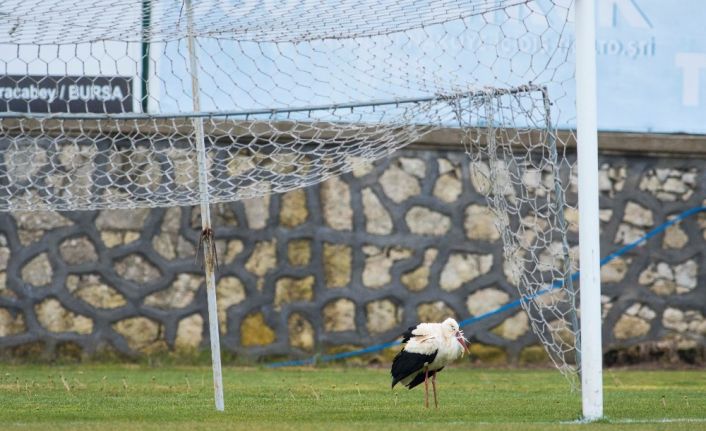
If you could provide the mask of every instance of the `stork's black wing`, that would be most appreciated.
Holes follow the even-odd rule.
[[[392,380],[392,387],[405,378],[417,373],[424,368],[424,366],[433,362],[437,354],[437,350],[429,354],[416,353],[408,352],[403,349],[394,358],[391,370]],[[411,384],[407,386],[411,389]]]
[[[406,385],[407,388],[411,389],[424,382],[425,377],[425,373],[422,371],[420,371],[409,384]],[[433,377],[436,373],[440,372],[444,367],[440,368],[436,370],[428,372],[428,376],[429,378]]]

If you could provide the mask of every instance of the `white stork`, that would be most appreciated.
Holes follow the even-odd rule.
[[[402,342],[404,346],[394,359],[391,370],[392,380],[392,389],[399,381],[410,390],[423,382],[425,386],[425,407],[429,407],[428,381],[431,376],[435,405],[438,409],[437,395],[435,382],[436,376],[446,365],[463,355],[464,351],[468,353],[468,344],[456,320],[449,318],[441,323],[421,323],[408,329],[403,335]]]

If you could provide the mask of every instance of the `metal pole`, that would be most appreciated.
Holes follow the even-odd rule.
[[[149,85],[150,45],[150,40],[151,34],[150,30],[151,22],[151,0],[142,0],[142,31],[141,54],[141,105],[142,113],[146,113],[149,112]]]
[[[201,201],[201,216],[202,226],[201,243],[203,247],[205,276],[206,280],[209,328],[216,410],[223,411],[224,407],[221,361],[215,279],[215,269],[216,263],[215,246],[211,222],[209,201],[207,163],[204,137],[203,118],[193,118],[198,157],[199,171],[199,182]],[[193,108],[195,112],[200,112],[200,95],[198,75],[198,61],[193,31],[193,13],[190,0],[185,0],[185,6],[187,15],[188,37],[188,45],[190,64],[190,71],[192,83],[192,92]]]
[[[576,93],[577,115],[577,141],[579,204],[580,287],[581,355],[582,407],[584,419],[591,420],[600,419],[603,415],[602,357],[602,339],[600,267],[600,240],[598,178],[598,158],[595,34],[595,0],[575,0],[576,30]]]

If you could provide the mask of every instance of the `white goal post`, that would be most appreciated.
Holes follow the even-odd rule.
[[[583,417],[589,421],[603,417],[602,336],[600,262],[600,236],[598,178],[597,100],[596,78],[595,27],[595,11],[596,5],[594,0],[576,0],[575,14],[576,18],[576,94],[577,116],[577,142],[579,181],[579,206],[581,213],[579,221],[580,273],[581,296],[580,309],[581,322],[582,394]]]
[[[35,210],[90,210],[192,206],[200,209],[216,410],[224,409],[216,294],[217,260],[209,205],[261,197],[312,185],[382,158],[440,128],[458,127],[468,154],[473,192],[485,196],[501,234],[506,279],[518,289],[530,326],[556,366],[582,394],[584,418],[593,420],[603,416],[596,117],[595,0],[383,0],[298,1],[156,0],[66,2],[55,0],[8,0],[0,8],[0,211]],[[578,218],[580,285],[575,287],[576,258],[569,225]]]

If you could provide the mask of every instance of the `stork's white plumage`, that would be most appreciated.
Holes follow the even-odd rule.
[[[424,382],[425,386],[425,406],[428,407],[428,382],[431,377],[434,396],[435,406],[438,407],[437,395],[435,382],[437,373],[441,371],[446,365],[460,357],[468,350],[467,341],[460,330],[457,322],[450,318],[441,323],[422,323],[410,328],[403,335],[403,348],[394,358],[391,370],[392,378],[392,388],[399,382],[411,389]]]

